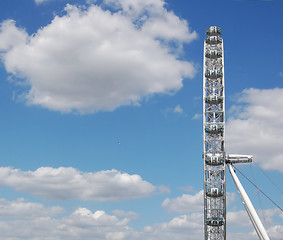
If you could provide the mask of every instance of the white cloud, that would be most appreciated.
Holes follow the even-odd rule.
[[[241,238],[239,239],[247,240],[251,239],[254,240],[258,239],[258,237],[255,231],[246,211],[245,210],[242,210],[238,211],[228,211],[227,214],[227,225],[229,233],[228,234],[229,239],[235,240]],[[272,239],[276,239],[280,240],[282,238],[283,226],[279,225],[276,225],[273,220],[273,217],[278,217],[276,216],[280,215],[281,211],[277,209],[266,209],[268,210],[258,211],[257,209],[257,213],[263,212],[265,218],[261,217],[260,217],[269,237]]]
[[[228,211],[227,214],[227,225],[237,227],[237,226],[246,227],[251,227],[252,225],[247,213],[245,210],[241,210],[239,211]]]
[[[193,214],[177,216],[170,221],[163,223],[152,225],[154,226],[145,226],[144,231],[143,239],[153,240],[156,239],[170,240],[172,239],[179,240],[183,240],[187,239],[194,240],[200,239],[200,236],[203,236],[203,213],[191,213]]]
[[[203,190],[202,190],[194,195],[184,194],[181,196],[174,199],[171,199],[167,198],[163,201],[162,206],[163,207],[167,209],[168,211],[173,212],[177,212],[184,213],[192,211],[201,211],[203,208]]]
[[[134,219],[137,215],[132,212],[126,212],[122,210],[114,210],[112,215],[108,214],[102,210],[98,210],[93,212],[86,208],[77,208],[72,214],[62,217],[57,217],[61,212],[61,207],[45,207],[38,203],[28,203],[21,199],[13,202],[9,202],[5,200],[0,200],[0,211],[1,215],[0,220],[1,239],[6,240],[20,240],[29,239],[34,240],[38,239],[45,240],[62,240],[66,239],[75,240],[82,239],[89,240],[93,239],[100,240],[139,240],[148,239],[146,240],[161,239],[168,240],[173,238],[177,240],[186,240],[189,233],[192,239],[198,239],[197,236],[202,233],[202,228],[203,215],[199,213],[188,215],[177,216],[170,221],[145,227],[144,230],[138,231],[129,227],[130,219]],[[2,213],[10,216],[9,221],[4,221]],[[30,210],[30,216],[26,217],[28,209]],[[6,206],[7,210],[3,211],[2,207]]]
[[[199,119],[201,119],[203,115],[201,114],[195,114],[192,119],[194,120]]]
[[[228,231],[227,236],[226,238],[230,240],[239,240],[237,239],[246,240],[257,240],[259,239],[256,233],[253,231],[249,232],[245,231],[243,232],[239,232],[241,233],[235,232],[229,232]],[[279,238],[278,240],[280,240]]]
[[[181,88],[183,79],[194,76],[195,68],[191,63],[179,60],[178,52],[175,46],[179,49],[184,42],[188,43],[197,37],[195,32],[190,32],[186,21],[180,19],[172,12],[168,12],[164,7],[164,2],[160,0],[148,0],[124,1],[115,1],[120,8],[112,12],[104,10],[96,5],[92,5],[87,8],[80,8],[70,5],[66,7],[66,15],[56,16],[50,24],[38,30],[35,34],[28,36],[25,30],[16,27],[14,21],[10,20],[3,22],[0,31],[0,37],[6,44],[2,44],[2,58],[7,72],[13,76],[15,83],[22,81],[30,88],[19,96],[31,105],[38,105],[53,110],[64,112],[71,112],[90,113],[98,111],[111,111],[123,105],[138,105],[144,97],[152,96],[154,94],[175,92]],[[113,1],[104,1],[104,4],[113,5]],[[154,34],[154,29],[159,27],[159,31]],[[15,41],[12,36],[16,36]]]
[[[267,230],[268,236],[272,239],[282,239],[283,233],[283,226],[281,225],[276,225],[272,227]]]
[[[203,209],[204,198],[203,195],[203,190],[202,190],[194,195],[187,194],[183,194],[182,196],[172,199],[167,198],[163,201],[162,206],[163,207],[170,212],[185,213],[191,212],[194,211],[202,211]],[[228,205],[232,202],[234,202],[236,197],[235,193],[233,193],[227,192],[227,205]]]
[[[145,34],[150,36],[154,39],[158,38],[163,40],[168,41],[172,40],[178,42],[190,42],[198,37],[196,31],[190,33],[187,21],[181,19],[177,16],[171,11],[168,12],[164,6],[166,1],[162,0],[144,0],[142,1],[138,0],[134,1],[130,0],[105,0],[104,3],[114,6],[119,9],[128,16],[132,19],[136,21],[138,19],[140,24],[142,25],[141,29]]]
[[[196,38],[197,36],[196,32],[193,32],[191,35],[188,31],[188,25],[186,21],[185,20],[181,20],[172,12],[166,12],[163,9],[164,13],[161,17],[152,18],[145,23],[143,27],[143,31],[154,38],[159,38],[169,40],[174,40],[178,42],[181,41],[185,42],[189,42]]]
[[[138,233],[131,229],[128,225],[129,220],[124,218],[120,219],[115,216],[106,213],[100,210],[93,212],[85,208],[77,208],[71,215],[60,218],[51,218],[50,214],[39,216],[32,215],[33,217],[27,219],[23,219],[15,217],[6,222],[0,220],[1,239],[6,240],[20,240],[29,239],[34,240],[38,239],[45,240],[59,240],[68,239],[73,240],[84,239],[88,240],[92,239],[103,240],[107,239],[112,240],[134,239],[138,237]],[[19,215],[17,209],[11,209],[14,216]]]
[[[200,213],[194,213],[190,215],[185,215],[174,217],[171,221],[152,225],[153,226],[146,226],[143,230],[139,231],[132,229],[129,225],[130,221],[128,216],[124,217],[125,212],[120,210],[120,217],[116,209],[116,215],[111,215],[102,210],[98,210],[93,212],[86,208],[81,207],[77,209],[69,215],[62,217],[52,217],[50,213],[46,215],[44,213],[50,208],[47,208],[39,214],[35,208],[30,211],[36,213],[27,218],[22,217],[23,214],[19,208],[9,208],[11,212],[9,222],[0,218],[1,239],[6,240],[24,240],[26,239],[35,240],[39,239],[44,240],[76,240],[81,239],[90,240],[94,239],[99,240],[148,240],[159,239],[170,240],[168,239],[185,240],[189,234],[191,240],[199,239],[200,234],[202,235],[203,228],[202,224],[204,216]],[[10,205],[14,204],[11,201]]]
[[[9,167],[2,167],[0,170],[0,185],[11,187],[17,191],[33,194],[34,196],[38,196],[48,200],[59,200],[74,199],[100,201],[119,201],[147,197],[155,192],[159,192],[159,188],[144,180],[138,175],[131,175],[127,173],[122,173],[116,170],[112,170],[96,172],[83,173],[73,168],[66,168],[62,167],[58,168],[42,167],[34,171],[22,171],[17,169],[13,169]]]
[[[137,219],[139,215],[136,213],[132,211],[126,212],[122,210],[114,210],[113,209],[112,214],[118,217],[126,217],[130,219]]]
[[[178,113],[183,113],[183,109],[181,108],[180,104],[176,106],[173,110],[173,112]]]
[[[236,98],[237,104],[231,108],[230,113],[232,116],[228,119],[226,127],[226,143],[228,153],[249,154],[254,155],[254,160],[261,165],[264,169],[277,170],[283,172],[283,127],[283,89],[279,88],[273,89],[246,89]]]
[[[35,4],[38,5],[50,2],[54,1],[58,1],[58,0],[34,0]],[[89,2],[94,2],[98,0],[86,0],[87,4]],[[64,0],[60,0],[59,1],[63,1]]]
[[[165,115],[167,115],[167,113],[174,113],[182,115],[185,115],[186,117],[186,114],[184,114],[184,110],[182,108],[180,104],[179,104],[173,108],[170,108],[172,107],[166,109],[164,112]]]
[[[164,1],[162,0],[145,0],[141,1],[137,0],[138,1],[126,0],[104,0],[104,4],[111,6],[117,9],[130,16],[134,19],[141,17],[144,13],[145,12],[149,13],[151,15],[159,15],[164,10]]]
[[[47,217],[56,216],[63,213],[64,211],[65,210],[60,207],[56,206],[57,207],[46,207],[39,203],[26,202],[25,200],[21,198],[22,199],[17,199],[16,201],[12,201],[10,202],[4,199],[0,199],[0,219],[14,218],[21,219],[28,219],[42,217]]]
[[[41,4],[45,2],[52,1],[50,0],[34,0],[36,4]]]
[[[28,36],[24,29],[20,29],[15,26],[15,21],[13,20],[7,20],[3,22],[2,22],[0,26],[0,52],[2,53],[6,51],[7,52],[11,51],[15,46],[22,47],[24,47],[26,43]]]
[[[59,216],[64,210],[60,207],[56,206],[50,207],[46,207],[39,203],[33,203],[20,199],[10,202],[0,198],[0,223],[1,239],[6,240],[23,240],[27,239],[34,240],[63,240],[67,239],[72,240],[76,240],[81,239],[90,240],[94,239],[99,240],[145,240],[154,240],[158,239],[169,240],[173,239],[180,240],[184,240],[188,239],[195,240],[199,239],[199,236],[203,236],[203,213],[198,212],[177,216],[167,222],[157,223],[150,226],[145,226],[142,230],[138,231],[129,226],[130,220],[136,218],[137,214],[133,212],[126,212],[122,210],[114,210],[111,215],[102,210],[92,211],[86,208],[82,207],[75,209],[72,213]],[[234,228],[232,231],[227,233],[229,238],[233,240],[240,236],[242,240],[257,239],[257,238],[250,224],[245,211],[239,211],[237,212],[228,212],[227,217],[229,229]],[[272,239],[276,240],[280,240],[282,235],[282,225],[274,225],[266,230]],[[280,215],[280,211],[273,209],[265,210],[265,214],[268,218]],[[235,227],[238,228],[235,232]]]

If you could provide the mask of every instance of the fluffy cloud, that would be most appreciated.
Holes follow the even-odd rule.
[[[21,219],[29,219],[41,217],[47,217],[56,216],[63,213],[64,211],[65,210],[60,207],[56,206],[57,207],[46,207],[39,203],[26,202],[24,199],[18,199],[15,201],[10,202],[4,199],[0,199],[0,219],[14,218]]]
[[[201,190],[201,191],[194,195],[184,194],[181,196],[174,199],[171,199],[167,198],[163,201],[162,206],[163,207],[167,209],[168,211],[173,212],[181,212],[181,213],[193,211],[201,211],[203,208],[203,190]]]
[[[170,13],[164,8],[165,2],[164,0],[145,0],[141,1],[139,0],[135,1],[129,0],[105,0],[104,3],[114,6],[125,13],[129,16],[134,20],[138,19],[140,24],[142,25],[142,31],[147,35],[154,39],[158,38],[167,41],[173,40],[179,43],[185,42],[189,42],[196,38],[197,34],[195,33],[197,32],[189,33],[188,28],[188,23],[184,20],[182,20],[171,11]]]
[[[146,197],[159,190],[159,187],[155,187],[150,183],[145,181],[138,175],[131,175],[114,170],[103,171],[97,172],[83,173],[73,168],[66,168],[62,167],[58,168],[42,167],[34,171],[22,171],[17,169],[13,169],[9,167],[1,168],[0,169],[0,185],[11,187],[17,191],[28,193],[41,197],[48,200],[59,200],[74,199],[100,201],[119,201],[138,198]]]
[[[183,240],[188,239],[195,240],[200,239],[200,236],[203,236],[203,213],[193,213],[191,214],[178,216],[174,218],[170,221],[165,223],[157,224],[151,226],[147,226],[144,228],[143,239],[153,240],[155,239],[172,240],[170,239]]]
[[[66,14],[62,16],[56,16],[50,24],[40,29],[34,34],[30,36],[22,29],[16,27],[13,19],[2,22],[0,30],[0,51],[7,72],[11,74],[15,83],[24,82],[28,89],[18,96],[29,104],[38,105],[53,110],[64,112],[71,112],[90,113],[98,111],[111,111],[122,105],[138,105],[143,98],[158,93],[171,93],[180,89],[184,78],[194,76],[195,69],[191,63],[179,60],[178,52],[184,42],[188,43],[196,38],[196,33],[189,31],[188,23],[164,8],[164,2],[160,0],[114,1],[107,0],[103,4],[114,11],[107,11],[96,5],[92,5],[87,8],[80,8],[70,5],[65,8]]]
[[[78,208],[72,213],[63,217],[56,216],[56,210],[53,218],[51,213],[47,214],[44,213],[51,208],[43,208],[40,204],[30,203],[24,203],[27,205],[36,205],[41,206],[41,213],[38,213],[37,207],[30,209],[31,217],[27,218],[21,217],[26,215],[18,208],[9,207],[11,217],[8,222],[0,218],[0,223],[1,239],[6,240],[22,240],[26,239],[35,240],[39,239],[44,240],[61,240],[65,239],[76,240],[83,239],[88,240],[92,239],[103,240],[141,240],[145,239],[149,240],[158,239],[170,240],[168,239],[185,240],[189,235],[191,240],[198,239],[203,233],[203,215],[199,213],[195,213],[190,215],[183,215],[175,217],[168,222],[161,223],[150,226],[146,226],[143,230],[139,231],[133,229],[129,226],[130,218],[123,216],[125,212],[116,210],[114,215],[107,214],[105,211],[99,210],[93,212],[86,208]],[[5,201],[6,205],[13,205],[14,202]]]
[[[0,220],[1,239],[20,240],[29,239],[34,240],[38,239],[45,240],[59,240],[68,239],[72,240],[85,239],[94,239],[103,240],[107,239],[112,240],[133,239],[137,239],[138,233],[133,230],[127,225],[129,220],[125,218],[120,219],[115,216],[108,214],[101,210],[93,212],[85,208],[78,208],[70,215],[60,218],[52,218],[47,212],[48,208],[45,209],[46,213],[42,212],[41,215],[36,216],[35,212],[37,213],[36,207],[30,209],[31,215],[33,217],[27,218],[17,218],[20,214],[17,208],[10,208],[11,214],[14,217],[7,222]],[[33,205],[33,203],[27,203],[25,204]]]
[[[0,36],[0,50],[2,53],[6,51],[9,51],[16,46],[21,46],[22,48],[25,44],[28,36],[25,30],[17,28],[15,25],[15,21],[11,20],[7,20],[7,21],[2,22],[1,27]]]
[[[269,236],[270,236],[271,239],[282,239],[283,233],[283,226],[281,225],[276,225],[267,230]]]
[[[203,194],[203,190],[202,190],[194,195],[187,194],[183,194],[183,195],[174,199],[171,199],[167,198],[163,201],[162,206],[163,207],[170,212],[185,213],[186,213],[194,211],[202,211],[203,209],[203,201],[204,203]],[[228,191],[227,196],[227,205],[234,201],[236,196],[235,193],[229,193]]]
[[[232,226],[251,227],[252,225],[247,213],[245,210],[241,210],[239,211],[228,211],[227,214],[227,225]]]
[[[61,216],[63,209],[57,206],[50,207],[46,207],[38,203],[27,202],[22,199],[10,202],[0,198],[0,223],[1,239],[6,240],[23,240],[27,239],[34,240],[61,240],[65,239],[76,240],[82,239],[89,240],[93,239],[102,240],[154,240],[158,239],[169,240],[173,239],[180,240],[184,240],[188,239],[195,240],[199,239],[199,236],[203,236],[203,214],[197,212],[189,214],[177,216],[167,222],[159,223],[149,226],[145,226],[142,230],[138,231],[129,226],[131,220],[136,218],[138,214],[131,212],[126,212],[122,210],[114,210],[111,215],[102,210],[97,210],[93,212],[86,208],[82,207],[75,209],[72,213]],[[244,240],[252,239],[256,240],[257,238],[247,218],[246,212],[241,210],[236,212],[228,212],[227,216],[228,226],[233,232],[227,232],[229,239],[235,240],[239,237]],[[275,240],[280,240],[282,235],[282,225],[275,225],[272,221],[269,222],[272,227],[267,230],[271,238]],[[280,216],[280,211],[275,209],[265,210],[265,214],[268,218]],[[235,231],[235,227],[241,227],[242,229]]]
[[[113,209],[112,214],[118,217],[126,217],[130,219],[134,219],[138,218],[138,214],[134,212],[131,211],[127,212],[126,212],[122,210],[114,210]]]
[[[226,128],[226,138],[227,150],[229,153],[250,154],[254,154],[254,160],[259,163],[264,169],[277,170],[283,172],[283,127],[282,129],[283,121],[283,89],[279,88],[273,89],[246,89],[236,97],[237,105],[233,106],[230,111],[231,116],[228,120]]]
[[[254,240],[258,239],[258,237],[254,229],[246,211],[245,210],[242,210],[238,211],[228,211],[227,216],[227,223],[228,231],[228,235],[229,239],[235,240],[241,238],[239,239],[247,240],[251,239]],[[280,216],[281,211],[277,209],[266,209],[268,210],[258,211],[258,215],[261,211],[264,216],[264,221],[263,223],[270,238],[274,239],[278,239],[278,240],[282,238],[283,226],[281,225],[276,225],[273,220],[273,216],[274,217]],[[230,232],[234,232],[233,234]]]

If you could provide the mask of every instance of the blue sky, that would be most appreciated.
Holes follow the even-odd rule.
[[[44,0],[2,0],[0,4],[0,79],[1,134],[0,139],[0,225],[1,239],[44,239],[48,240],[109,239],[114,240],[199,239],[203,236],[202,193],[203,184],[202,139],[202,65],[205,30],[208,26],[216,25],[222,28],[224,42],[226,98],[226,149],[228,153],[251,154],[255,156],[255,164],[239,166],[242,171],[266,192],[282,209],[283,135],[283,92],[282,1],[218,1],[152,0]],[[227,171],[227,232],[229,239],[257,239],[231,178]],[[283,229],[283,214],[239,175],[272,239],[282,239]]]

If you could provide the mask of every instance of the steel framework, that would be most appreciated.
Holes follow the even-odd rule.
[[[204,141],[203,145],[204,171],[204,212],[205,240],[222,240],[226,239],[226,195],[225,152],[225,104],[224,81],[224,65],[223,40],[220,36],[222,33],[220,27],[212,26],[206,30],[207,37],[204,42],[203,83],[203,127]]]
[[[205,240],[226,240],[226,173],[225,169],[227,164],[228,168],[240,194],[242,200],[256,232],[261,240],[270,240],[252,204],[233,169],[231,164],[252,162],[253,155],[244,155],[232,154],[226,155],[225,148],[225,98],[224,75],[224,66],[223,39],[219,36],[223,33],[220,28],[215,26],[211,26],[206,31],[207,37],[204,42],[203,82],[203,141],[204,175],[204,230]]]

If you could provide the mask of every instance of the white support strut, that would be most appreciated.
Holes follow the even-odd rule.
[[[226,165],[228,166],[229,170],[234,181],[238,190],[244,205],[251,221],[258,235],[261,240],[269,240],[269,238],[264,227],[255,210],[249,198],[242,185],[233,169],[231,164],[227,163]]]

